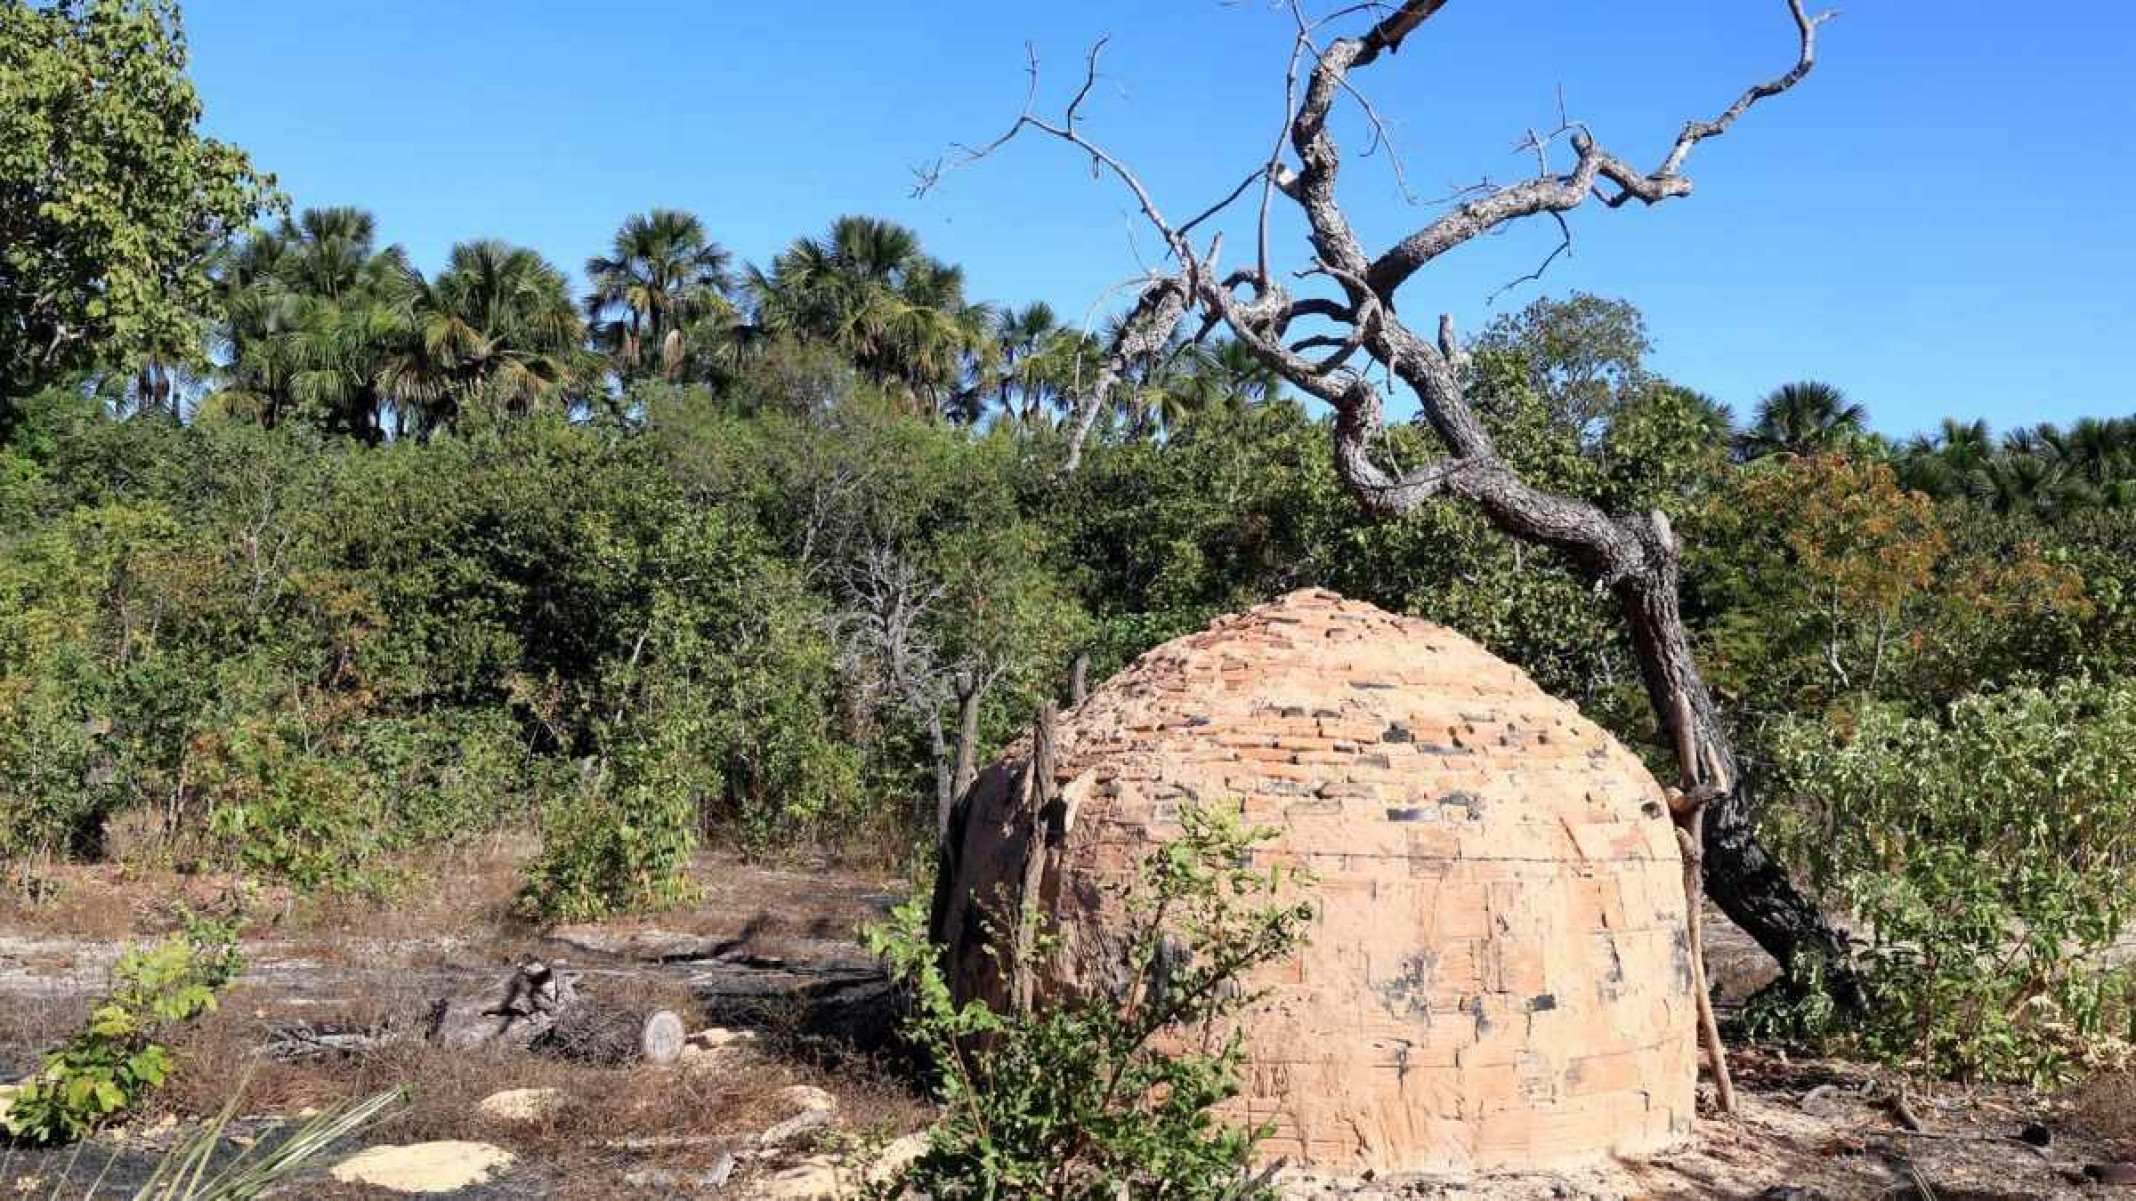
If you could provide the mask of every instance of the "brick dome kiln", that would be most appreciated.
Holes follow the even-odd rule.
[[[1038,970],[1042,997],[1106,978],[1112,903],[1101,884],[1126,878],[1149,847],[1175,832],[1180,801],[1242,806],[1246,819],[1281,832],[1265,851],[1312,868],[1319,916],[1303,953],[1257,978],[1272,996],[1246,1019],[1249,1061],[1238,1116],[1277,1123],[1265,1153],[1329,1169],[1395,1171],[1559,1166],[1610,1153],[1651,1152],[1687,1132],[1692,1116],[1697,1052],[1679,856],[1661,790],[1641,762],[1571,705],[1545,694],[1521,672],[1453,631],[1323,592],[1306,590],[1155,648],[1060,719],[1054,743],[1059,840],[1032,863],[1026,853],[1043,822],[1022,811],[1028,740],[982,774],[960,806],[935,917],[959,993],[1000,999],[975,898],[1014,898],[1031,878],[1062,949]]]

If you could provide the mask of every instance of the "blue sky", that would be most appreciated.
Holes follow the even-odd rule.
[[[916,227],[933,253],[965,265],[975,297],[1047,301],[1078,320],[1155,250],[1122,195],[1055,144],[1023,144],[913,199],[912,166],[999,131],[1022,105],[1026,41],[1041,54],[1045,95],[1056,103],[1074,86],[1089,42],[1112,35],[1088,129],[1138,166],[1168,208],[1191,213],[1224,192],[1266,149],[1280,117],[1288,19],[1266,0],[1012,0],[774,5],[712,0],[645,0],[630,7],[544,0],[373,0],[271,5],[252,0],[190,0],[185,9],[209,125],[277,174],[297,204],[362,204],[428,269],[455,240],[492,234],[533,246],[574,272],[627,213],[658,205],[696,210],[737,257],[758,261],[844,212],[872,212]],[[1539,287],[1627,296],[1648,313],[1662,371],[1745,410],[1770,386],[1805,375],[1834,381],[1869,406],[1878,427],[1903,434],[1949,414],[2009,424],[2136,411],[2128,370],[2136,319],[2136,7],[2116,0],[2045,0],[2025,7],[1979,0],[1859,0],[1826,28],[1817,72],[1693,156],[1696,195],[1652,210],[1579,211],[1574,252]],[[1653,161],[1686,117],[1715,113],[1747,83],[1792,61],[1792,29],[1780,0],[1455,0],[1419,36],[1359,79],[1392,122],[1411,184],[1423,202],[1485,176],[1504,181],[1529,168],[1512,146],[1526,127],[1554,125],[1560,88],[1569,112],[1633,161]],[[1403,293],[1405,312],[1452,311],[1467,329],[1540,293],[1536,284],[1488,299],[1548,252],[1555,232],[1539,225],[1468,247],[1419,275]],[[1352,122],[1344,195],[1368,243],[1387,243],[1432,214],[1408,200]],[[1304,244],[1285,225],[1275,250],[1293,262]]]

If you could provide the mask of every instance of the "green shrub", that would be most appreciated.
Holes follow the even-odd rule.
[[[353,732],[353,771],[360,771],[378,793],[383,822],[395,848],[412,848],[442,843],[494,830],[510,821],[533,816],[533,804],[545,780],[540,765],[529,761],[522,732],[504,711],[449,710],[406,717],[377,718],[362,723]]]
[[[1786,722],[1773,741],[1775,788],[1767,826],[1830,903],[1852,915],[1869,973],[1873,1014],[1846,1037],[1877,1056],[1970,1076],[2051,1082],[2090,1059],[2118,1056],[2126,1045],[2130,975],[2109,963],[2107,952],[2126,927],[2136,891],[2136,684],[2067,682],[2054,688],[1975,696],[1955,704],[1941,720],[1910,717],[1878,707],[1864,711],[1850,736],[1836,736],[1821,723]]]
[[[944,1113],[925,1151],[900,1181],[901,1189],[941,1201],[1004,1197],[1107,1201],[1125,1195],[1197,1199],[1273,1197],[1249,1175],[1253,1147],[1269,1130],[1223,1125],[1210,1110],[1238,1093],[1243,1046],[1237,1029],[1213,1043],[1203,1038],[1259,999],[1239,983],[1253,968],[1287,956],[1303,942],[1311,905],[1279,897],[1299,881],[1292,872],[1251,868],[1253,846],[1272,832],[1248,830],[1229,814],[1189,807],[1182,814],[1183,834],[1147,858],[1126,897],[1125,984],[1119,995],[1085,997],[1029,1013],[995,1013],[982,1000],[956,1004],[926,930],[923,901],[901,906],[888,926],[868,931],[868,941],[910,987],[915,1005],[905,1033],[931,1060]],[[1047,941],[1039,938],[1027,954],[1044,955]]]
[[[685,781],[678,778],[683,759],[673,746],[631,745],[611,764],[595,763],[579,786],[545,816],[542,851],[528,867],[520,908],[542,920],[593,920],[616,913],[663,908],[686,901],[694,894],[685,870],[696,847],[696,803]]]
[[[196,732],[189,748],[187,771],[197,805],[205,812],[204,830],[180,831],[183,847],[210,861],[312,889],[375,891],[385,888],[392,876],[380,866],[387,851],[416,842],[390,809],[377,772],[299,714],[277,713],[259,716],[244,714]]]
[[[207,920],[188,916],[185,931],[153,947],[126,951],[113,969],[114,990],[93,1009],[85,1028],[47,1058],[40,1072],[31,1078],[6,1111],[4,1122],[8,1134],[39,1144],[81,1138],[134,1105],[162,1082],[173,1068],[171,1053],[158,1039],[162,1032],[214,1010],[218,992],[242,970],[243,960],[236,947],[237,922]]]

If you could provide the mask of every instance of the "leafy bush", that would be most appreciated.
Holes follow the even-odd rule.
[[[915,1007],[905,1033],[932,1061],[945,1115],[901,1183],[904,1190],[945,1201],[1006,1196],[1105,1201],[1124,1195],[1195,1199],[1268,1197],[1274,1194],[1249,1176],[1252,1148],[1268,1129],[1226,1126],[1210,1110],[1238,1093],[1243,1044],[1236,1028],[1212,1044],[1202,1037],[1258,1000],[1240,981],[1256,967],[1284,957],[1303,943],[1311,905],[1278,898],[1299,880],[1279,867],[1251,868],[1252,847],[1271,833],[1246,829],[1229,814],[1189,807],[1182,811],[1183,835],[1148,857],[1124,899],[1128,916],[1123,992],[1071,1000],[1030,1013],[996,1013],[980,1000],[956,1004],[926,932],[924,904],[916,900],[898,910],[889,926],[869,931],[869,943],[911,988]],[[1047,953],[1041,938],[1026,954]]]
[[[691,793],[677,775],[684,758],[675,747],[636,745],[627,748],[613,765],[595,762],[581,785],[545,816],[542,853],[528,866],[520,907],[532,916],[548,920],[592,920],[618,912],[664,908],[688,900],[693,893],[684,871],[695,848],[696,813]]]
[[[1871,973],[1872,1015],[1847,1036],[1880,1057],[1968,1075],[2049,1083],[2091,1059],[2118,1056],[2126,1047],[2130,975],[2107,961],[2136,901],[2136,685],[2066,682],[2050,690],[2026,689],[1965,699],[1939,720],[1868,708],[1850,735],[1834,736],[1823,724],[1789,721],[1774,738],[1775,801],[1768,824],[1778,843],[1833,903],[1852,913]]]
[[[188,917],[185,931],[151,948],[128,950],[114,966],[114,990],[93,1009],[86,1027],[50,1056],[13,1101],[3,1117],[8,1134],[34,1142],[70,1141],[88,1135],[108,1120],[132,1107],[166,1078],[173,1066],[170,1052],[157,1038],[163,1031],[214,1010],[218,992],[242,970],[243,960],[236,947],[237,923]]]
[[[219,859],[290,881],[307,890],[328,886],[354,888],[374,882],[365,870],[381,849],[386,835],[373,798],[365,789],[363,779],[330,757],[313,752],[303,744],[304,729],[286,724],[244,722],[198,736],[192,767],[208,812],[208,829]]]

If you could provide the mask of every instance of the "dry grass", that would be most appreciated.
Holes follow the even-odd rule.
[[[91,998],[78,994],[24,994],[0,992],[0,1081],[28,1074],[37,1068],[44,1053],[72,1036],[87,1019]]]
[[[145,938],[177,930],[180,905],[201,911],[225,908],[234,897],[254,891],[268,904],[286,903],[287,889],[259,890],[242,887],[236,877],[223,874],[183,874],[167,868],[140,867],[124,864],[77,864],[47,863],[23,868],[23,876],[0,891],[0,930],[12,935],[99,939]]]
[[[2125,1156],[2136,1156],[2136,1070],[2098,1072],[2075,1090],[2070,1102],[2070,1118],[2089,1132],[2116,1145],[2119,1153]]]
[[[410,1103],[366,1140],[392,1142],[450,1138],[491,1141],[521,1156],[511,1187],[583,1200],[647,1194],[622,1184],[625,1172],[644,1167],[702,1171],[731,1146],[788,1115],[775,1097],[787,1084],[811,1083],[839,1097],[844,1132],[888,1137],[924,1125],[928,1110],[905,1085],[864,1059],[837,1057],[772,1029],[760,1051],[735,1051],[714,1069],[591,1066],[518,1051],[454,1052],[403,1036],[359,1052],[284,1063],[261,1053],[277,1026],[298,1022],[414,1033],[437,996],[488,983],[525,958],[570,959],[596,1002],[633,1011],[673,1008],[695,1029],[703,1020],[680,971],[562,948],[512,913],[529,840],[503,838],[398,864],[402,885],[379,899],[240,887],[231,877],[120,865],[42,865],[37,888],[0,889],[0,931],[37,944],[25,975],[0,990],[0,1077],[34,1067],[37,1056],[76,1031],[119,943],[151,940],[177,928],[177,901],[202,911],[226,910],[241,899],[251,921],[244,934],[254,971],[226,995],[218,1011],[171,1037],[181,1068],[144,1106],[141,1123],[218,1113],[241,1082],[247,1114],[288,1116],[387,1088],[406,1088]],[[709,851],[692,866],[704,898],[697,905],[608,926],[679,932],[770,955],[846,939],[899,889],[893,879],[796,861],[775,869]],[[538,1122],[502,1123],[483,1118],[477,1107],[483,1096],[515,1088],[555,1088],[564,1101]],[[305,1196],[373,1196],[320,1182]]]
[[[261,885],[227,872],[184,872],[150,862],[38,863],[20,868],[21,880],[0,889],[0,930],[14,935],[93,940],[140,939],[176,930],[180,908],[221,912],[241,904],[251,917],[247,938],[334,940],[355,934],[377,941],[533,939],[539,932],[513,910],[526,860],[539,848],[537,839],[506,831],[454,847],[404,856],[380,870],[390,884],[378,895]],[[883,895],[906,887],[891,860],[870,856],[863,865],[838,857],[793,855],[774,865],[751,862],[731,851],[705,850],[689,866],[700,900],[683,908],[603,923],[617,929],[651,928],[723,936],[753,931],[769,937],[846,938],[859,923],[879,917]]]
[[[654,929],[756,941],[791,939],[843,939],[851,937],[859,924],[880,918],[884,897],[910,887],[901,878],[889,873],[860,874],[834,860],[796,860],[776,866],[749,863],[727,852],[704,852],[695,859],[688,871],[699,898],[687,907],[606,921],[603,926],[619,930]]]
[[[812,1083],[839,1096],[844,1129],[889,1135],[917,1128],[926,1122],[926,1107],[890,1078],[848,1070],[832,1073],[772,1055],[737,1050],[713,1069],[590,1066],[517,1050],[454,1051],[409,1038],[357,1053],[284,1064],[256,1054],[273,1019],[273,1007],[252,996],[238,998],[180,1042],[181,1070],[155,1100],[153,1109],[186,1118],[209,1115],[227,1102],[232,1081],[245,1080],[245,1111],[286,1116],[390,1087],[407,1090],[408,1106],[366,1137],[379,1143],[464,1138],[495,1143],[571,1186],[560,1196],[603,1197],[628,1169],[651,1166],[687,1171],[704,1170],[751,1136],[790,1114],[775,1100],[780,1089],[795,1083]],[[563,1101],[535,1122],[500,1122],[483,1117],[477,1104],[492,1092],[526,1088],[556,1088]],[[674,1000],[656,985],[613,1003],[640,1006]]]
[[[255,920],[254,936],[325,934],[359,930],[374,938],[409,938],[468,933],[489,927],[518,925],[510,909],[521,881],[520,866],[537,848],[536,841],[522,833],[498,833],[457,846],[403,856],[379,868],[382,890],[375,895],[329,890],[300,891],[284,885],[260,884],[230,872],[180,870],[160,860],[118,860],[89,864],[46,861],[23,866],[0,892],[0,931],[88,939],[138,938],[177,929],[180,908],[223,912],[241,904]]]

